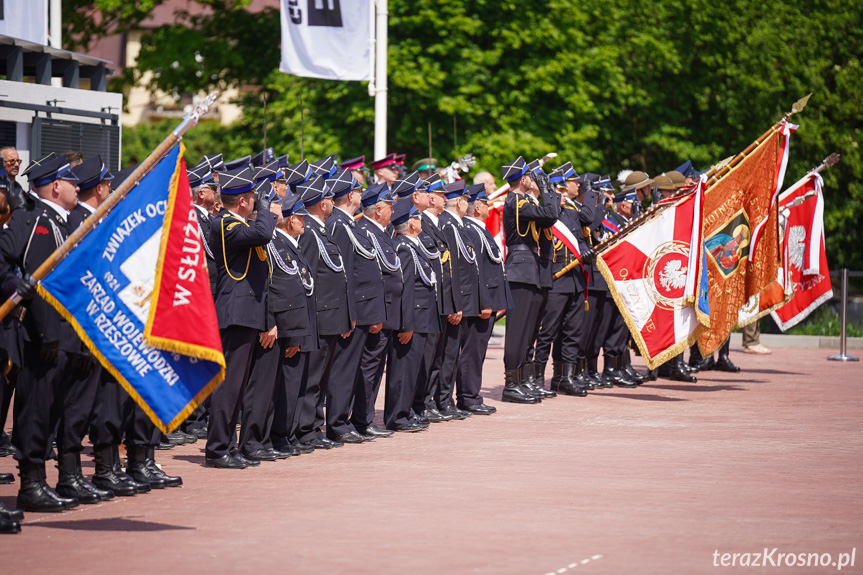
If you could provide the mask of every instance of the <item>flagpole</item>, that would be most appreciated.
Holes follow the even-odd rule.
[[[810,175],[819,173],[825,169],[834,166],[841,160],[841,156],[837,153],[834,152],[824,159],[820,165],[810,171],[803,177],[790,187],[782,192],[780,195],[780,201],[798,189],[808,181]]]
[[[779,129],[782,124],[781,119],[740,153],[735,156],[729,161],[712,168],[705,174],[708,178],[704,192],[726,175],[765,142],[771,134]],[[669,206],[674,204],[674,201],[652,206],[616,234],[597,245],[594,249],[597,255],[604,251],[630,233],[636,230],[648,220],[656,216],[658,212]],[[785,114],[783,119],[787,121],[795,114],[803,110],[812,94],[810,94],[793,103],[791,111]],[[561,277],[580,263],[580,258],[562,269],[554,275],[554,279]],[[676,198],[690,192],[691,188],[686,186],[668,199]]]
[[[388,89],[387,70],[388,22],[388,0],[372,0],[375,2],[376,18],[375,51],[375,125],[374,148],[374,159],[382,158],[386,155],[387,143],[387,93]]]
[[[196,106],[191,114],[187,114],[182,121],[132,173],[121,185],[117,190],[112,191],[107,200],[76,229],[57,250],[52,253],[32,274],[33,279],[38,282],[48,275],[65,257],[137,184],[181,139],[186,132],[197,124],[200,117],[207,113],[218,96],[220,92],[213,92],[202,102]],[[0,321],[23,299],[16,291],[9,298],[0,308]]]

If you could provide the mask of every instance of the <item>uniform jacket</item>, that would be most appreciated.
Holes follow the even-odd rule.
[[[268,325],[276,325],[279,339],[287,339],[287,347],[299,346],[302,352],[317,350],[316,308],[314,290],[314,281],[308,265],[299,246],[295,247],[289,238],[278,229],[276,235],[267,249],[271,260],[272,274],[269,289],[268,306],[271,319]]]
[[[325,225],[312,216],[306,216],[304,233],[299,237],[299,245],[308,264],[315,282],[316,305],[318,334],[322,336],[338,335],[350,332],[355,315],[353,299],[349,297],[347,289],[347,277],[339,248],[332,240]]]
[[[479,283],[479,277],[477,263],[477,250],[473,243],[473,238],[467,234],[464,225],[451,213],[444,211],[439,218],[440,227],[445,236],[452,264],[453,289],[458,290],[462,304],[461,309],[465,317],[477,316],[480,312]]]
[[[556,192],[542,193],[539,201],[527,194],[509,193],[504,206],[502,217],[506,243],[508,250],[506,262],[507,278],[508,282],[519,282],[545,288],[551,287],[551,233],[548,228],[554,225],[559,215],[560,207],[560,195]],[[540,254],[544,255],[545,263],[540,270]],[[544,248],[540,252],[540,238]]]
[[[354,303],[357,325],[368,326],[386,321],[386,304],[384,296],[383,277],[377,260],[374,255],[374,247],[370,239],[363,233],[358,233],[354,218],[336,207],[326,222],[327,229],[333,242],[337,245],[344,261],[347,275],[348,291]]]
[[[477,260],[479,275],[479,290],[480,310],[491,307],[493,312],[513,307],[511,296],[499,247],[486,227],[480,221],[465,217],[465,226],[468,231],[468,236],[472,237],[474,245],[478,254]]]
[[[272,240],[277,217],[268,211],[260,211],[256,219],[245,222],[223,209],[214,221],[210,231],[209,243],[214,255],[218,270],[215,303],[220,330],[232,326],[241,326],[263,331],[268,330],[267,303],[270,269],[266,246]]]
[[[592,219],[592,211],[589,218],[582,216],[583,209],[571,200],[567,200],[562,207],[559,219],[572,233],[578,241],[579,250],[583,253],[590,247],[588,239],[584,234],[583,229],[582,218],[586,219],[588,224]],[[585,270],[589,279],[590,272],[589,267],[577,266],[553,282],[551,293],[583,293],[587,284],[585,277]],[[575,260],[577,256],[571,252],[563,243],[555,240],[555,254],[552,267],[553,274],[557,274],[561,270]]]
[[[432,262],[412,240],[405,236],[397,236],[394,240],[404,280],[404,287],[400,303],[401,307],[399,332],[414,331],[418,333],[439,333],[441,324],[437,306],[437,278],[434,274]]]
[[[18,209],[14,210],[5,230],[0,233],[0,275],[4,300],[16,290],[18,276],[16,269],[23,274],[32,274],[67,238],[71,230],[67,222],[50,206],[42,200],[38,200],[33,210]],[[73,353],[81,353],[81,342],[68,322],[46,301],[37,295],[34,299],[22,304],[27,309],[23,323],[25,341],[37,346],[43,343],[58,343],[61,350]]]
[[[377,260],[383,281],[383,292],[386,309],[386,317],[383,328],[393,330],[398,329],[401,322],[402,273],[400,264],[392,238],[374,222],[368,218],[364,217],[357,222],[357,230],[371,242],[376,251]]]
[[[427,252],[432,253],[438,252],[440,257],[436,261],[436,265],[439,265],[438,284],[439,312],[443,315],[449,315],[461,310],[461,297],[458,289],[454,289],[452,278],[452,263],[444,234],[428,215],[423,212],[421,219],[422,231],[418,238]]]

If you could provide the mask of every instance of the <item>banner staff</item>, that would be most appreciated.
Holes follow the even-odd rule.
[[[713,167],[705,174],[708,178],[706,183],[705,192],[713,185],[739,164],[763,143],[774,131],[779,130],[782,123],[782,119],[764,133],[744,150],[735,156],[729,161]],[[659,205],[655,204],[629,223],[626,227],[610,238],[597,245],[594,249],[597,255],[624,237],[638,228],[666,207],[674,204],[674,202],[666,201]],[[783,120],[787,121],[795,114],[803,110],[812,94],[811,93],[793,104],[791,111],[785,114]],[[554,279],[557,279],[572,269],[581,262],[577,259],[555,274]],[[669,199],[677,198],[691,191],[691,187],[685,187],[673,195]]]
[[[207,113],[218,96],[220,92],[213,92],[202,102],[195,107],[191,114],[185,115],[182,121],[132,173],[117,190],[113,191],[105,202],[72,233],[63,244],[36,269],[32,275],[33,280],[37,283],[48,275],[65,257],[137,184],[182,138],[186,132],[197,124],[201,116]],[[15,291],[0,308],[0,321],[4,318],[22,299]]]

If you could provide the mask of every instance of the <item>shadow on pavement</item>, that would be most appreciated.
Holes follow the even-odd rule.
[[[181,455],[173,455],[171,459],[180,460],[184,460],[201,466],[205,466],[205,457],[203,454],[199,455]]]
[[[697,383],[696,384],[686,385],[650,385],[648,389],[661,389],[677,391],[713,392],[714,391],[748,391],[747,388],[735,385],[701,385]]]
[[[27,528],[38,527],[45,527],[58,529],[92,531],[116,531],[143,532],[177,530],[194,530],[194,527],[173,525],[127,518],[105,518],[101,519],[92,519],[61,521],[47,521],[35,523],[26,523]]]
[[[617,393],[613,391],[609,391],[611,392],[603,393],[589,392],[588,396],[595,394],[598,396],[607,397],[615,397],[649,401],[663,401],[670,402],[689,401],[688,399],[682,398],[676,398],[652,394],[635,394]]]

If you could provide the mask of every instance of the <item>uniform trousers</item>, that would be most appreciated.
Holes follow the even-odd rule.
[[[464,327],[462,331],[462,343],[456,378],[456,387],[457,403],[459,408],[482,404],[483,401],[479,394],[482,386],[482,370],[493,328],[495,313],[485,320],[475,316],[463,319]]]
[[[586,328],[582,333],[582,348],[587,359],[595,359],[599,356],[599,352],[607,332],[611,318],[608,313],[606,305],[608,299],[608,293],[604,291],[594,290],[589,290],[588,299],[589,310],[586,314],[586,320],[585,324]]]
[[[430,407],[435,407],[434,400],[436,393],[431,375],[432,367],[436,358],[442,333],[431,333],[427,335],[424,347],[422,363],[418,378],[413,404],[414,411],[418,414]],[[443,320],[446,316],[441,316]]]
[[[308,379],[305,392],[301,400],[299,423],[297,437],[299,441],[304,442],[322,438],[321,428],[326,421],[330,433],[342,434],[354,430],[347,418],[350,408],[356,367],[350,373],[346,367],[347,361],[343,361],[342,353],[350,348],[350,341],[359,331],[355,329],[347,339],[337,335],[319,336],[319,349],[310,353],[309,362]],[[327,403],[327,415],[325,419],[323,401],[325,396]],[[346,431],[335,431],[342,428]]]
[[[58,393],[59,383],[67,363],[66,352],[58,351],[57,365],[50,365],[40,360],[40,348],[28,343],[24,345],[22,370],[19,374],[16,389],[16,397],[13,408],[13,429],[12,442],[16,449],[15,459],[25,464],[40,465],[52,457],[51,437],[60,416],[60,410],[56,408],[54,398]]]
[[[225,378],[222,384],[211,394],[210,421],[205,456],[209,459],[215,459],[228,455],[234,455],[236,448],[236,427],[244,393],[247,384],[255,345],[259,346],[258,339],[259,331],[253,328],[238,326],[230,326],[220,330],[221,339],[226,363]]]
[[[102,367],[89,357],[90,369],[84,372],[77,371],[74,367],[81,357],[76,354],[67,354],[67,362],[70,366],[61,377],[57,394],[55,398],[56,409],[60,410],[60,416],[57,429],[56,441],[59,453],[80,453],[83,449],[82,442],[87,431],[94,409],[101,379]]]
[[[106,370],[101,370],[100,383],[99,389],[96,395],[96,400],[90,425],[90,441],[96,449],[112,445],[120,445],[125,429],[130,425],[134,403],[129,395],[113,377]]]
[[[393,331],[389,329],[382,329],[375,334],[368,334],[363,350],[359,368],[355,375],[354,388],[354,398],[351,416],[351,421],[355,428],[364,429],[373,424],[375,416],[375,405],[386,364],[387,356],[393,336]]]
[[[299,418],[302,399],[305,395],[307,382],[309,375],[309,362],[310,352],[298,352],[292,357],[283,359],[280,372],[277,378],[277,388],[275,404],[270,431],[271,444],[276,448],[283,451],[299,441],[297,434],[299,426]],[[287,348],[286,340],[280,338],[279,342],[282,356]]]
[[[585,322],[584,297],[582,293],[552,293],[548,293],[548,301],[544,311],[536,343],[534,355],[534,362],[546,364],[551,354],[554,359],[567,363],[576,363],[582,348],[582,333]],[[554,348],[552,355],[552,344]]]
[[[610,317],[608,330],[604,339],[603,346],[605,353],[613,356],[620,357],[627,351],[627,344],[629,336],[629,332],[622,315],[616,305],[612,297],[607,297],[606,302],[606,306]]]
[[[455,382],[461,343],[461,335],[465,320],[464,316],[458,325],[454,325],[448,321],[446,316],[442,316],[442,330],[438,345],[437,355],[432,366],[430,377],[434,380],[432,384],[435,390],[434,403],[440,409],[445,409],[453,403],[452,399]]]
[[[128,426],[125,431],[125,443],[127,447],[154,447],[159,445],[162,435],[161,431],[153,423],[145,412],[135,403],[132,408]]]
[[[329,379],[330,383],[328,387],[326,416],[327,432],[330,437],[335,437],[355,430],[354,424],[350,421],[357,391],[357,380],[370,326],[366,325],[357,325],[348,338],[344,339],[338,336],[335,360]]]
[[[539,288],[533,285],[519,282],[509,282],[513,303],[513,307],[507,310],[507,333],[505,338],[504,357],[504,364],[505,370],[514,370],[522,367],[528,358],[534,342],[537,336],[542,315],[548,296],[548,288]]]
[[[404,424],[410,423],[414,414],[412,408],[419,380],[418,376],[423,367],[424,356],[428,334],[414,332],[410,341],[406,344],[400,343],[396,334],[388,350],[384,418],[384,423],[389,428]]]
[[[239,449],[241,453],[249,454],[272,447],[269,438],[269,430],[268,425],[272,420],[272,415],[277,387],[276,380],[281,367],[281,361],[284,357],[284,352],[277,341],[269,348],[264,348],[260,343],[256,341],[249,378],[243,397]]]

